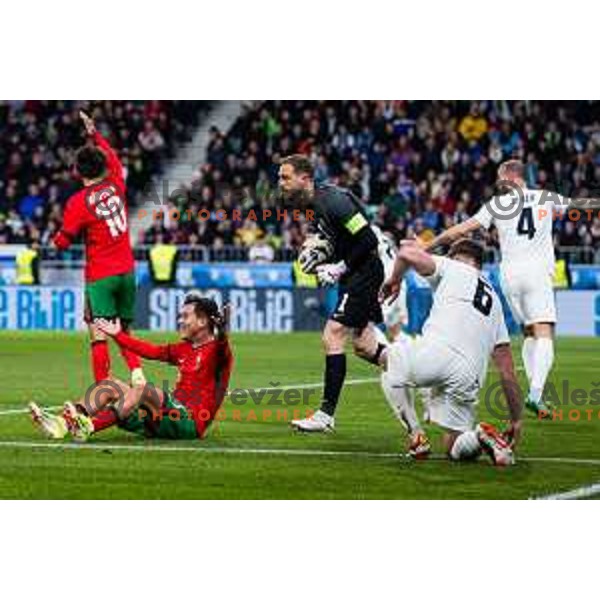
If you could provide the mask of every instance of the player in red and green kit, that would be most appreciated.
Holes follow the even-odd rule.
[[[122,331],[118,323],[99,319],[96,327],[114,338],[120,346],[135,352],[144,358],[161,361],[178,367],[178,375],[174,391],[162,390],[149,383],[144,388],[132,387],[115,379],[92,388],[86,396],[75,404],[66,403],[62,415],[55,415],[33,403],[29,405],[34,424],[48,437],[62,440],[69,432],[76,440],[84,441],[91,435],[115,425],[123,429],[148,437],[167,439],[194,439],[204,437],[224,398],[232,370],[233,358],[227,334],[228,320],[228,308],[221,313],[214,300],[191,293],[184,300],[179,319],[181,341],[177,343],[157,345],[134,338]]]
[[[97,382],[109,379],[111,374],[111,362],[106,335],[96,331],[93,325],[99,319],[119,320],[124,331],[128,330],[134,318],[135,302],[135,287],[134,258],[129,235],[125,184],[121,162],[109,144],[96,130],[93,120],[83,112],[79,112],[89,138],[89,144],[79,150],[76,155],[75,174],[83,183],[84,187],[68,199],[64,212],[62,227],[52,241],[59,250],[67,249],[77,236],[83,235],[86,251],[85,281],[86,317],[90,331],[92,362],[94,377]],[[134,385],[143,385],[145,381],[139,357],[129,349],[122,348],[121,353],[131,373],[131,380]]]

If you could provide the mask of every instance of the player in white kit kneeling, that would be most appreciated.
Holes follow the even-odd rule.
[[[453,243],[447,258],[429,255],[416,241],[403,242],[397,256],[393,274],[383,285],[381,299],[394,299],[406,270],[412,268],[431,283],[434,293],[433,307],[423,329],[423,336],[413,344],[394,343],[381,354],[380,363],[384,369],[382,376],[382,388],[389,402],[402,406],[403,420],[411,437],[411,447],[415,446],[415,439],[427,440],[418,418],[409,387],[433,387],[433,396],[429,403],[429,419],[445,429],[444,444],[450,459],[469,461],[485,451],[496,465],[513,464],[513,448],[520,434],[522,405],[511,353],[510,342],[503,316],[501,304],[491,285],[482,274],[483,247],[476,242],[465,239]],[[490,355],[499,371],[510,418],[510,428],[503,435],[488,423],[475,424],[476,406],[480,390],[485,380]]]

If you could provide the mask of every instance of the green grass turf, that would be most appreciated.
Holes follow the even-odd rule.
[[[29,447],[1,445],[11,441],[19,443],[45,442],[32,427],[26,414],[0,414],[0,498],[526,498],[563,491],[600,481],[600,407],[596,407],[591,420],[568,421],[539,422],[528,416],[515,468],[494,469],[485,458],[474,464],[452,464],[440,459],[415,464],[394,456],[405,449],[405,434],[387,406],[376,382],[346,387],[339,408],[336,434],[310,436],[292,433],[285,419],[275,413],[287,407],[265,405],[272,396],[266,395],[258,408],[251,400],[243,406],[224,405],[226,419],[203,441],[187,442],[146,441],[116,429],[99,434],[87,447]],[[61,333],[26,333],[0,332],[0,356],[4,381],[0,387],[0,413],[22,407],[32,398],[46,405],[57,405],[82,395],[91,377],[85,336]],[[322,375],[322,358],[318,333],[282,335],[236,335],[234,341],[237,363],[231,387],[269,387],[277,385],[318,383]],[[551,380],[557,384],[567,378],[571,387],[593,390],[593,381],[600,383],[600,341],[591,339],[560,339],[557,343],[557,361]],[[353,358],[349,362],[348,379],[375,377],[375,369]],[[147,362],[146,371],[149,378],[174,380],[175,369]],[[121,360],[113,346],[113,360],[118,363],[117,374],[125,375]],[[494,421],[482,401],[480,418]],[[438,454],[440,433],[430,428]],[[318,390],[311,395],[310,408],[318,404]],[[551,457],[564,459],[555,463],[535,460]],[[158,340],[166,336],[146,333],[141,336]],[[142,447],[138,452],[117,447],[124,445]],[[156,447],[183,449],[175,451],[155,451]],[[273,453],[251,453],[257,449],[272,449]],[[271,417],[262,418],[262,410],[272,410]],[[288,450],[288,454],[277,453],[278,448]],[[515,345],[517,365],[521,360]],[[289,419],[294,407],[287,406]]]

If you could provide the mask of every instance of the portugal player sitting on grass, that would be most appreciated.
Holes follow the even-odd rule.
[[[134,258],[129,235],[126,199],[126,189],[121,162],[109,144],[96,130],[93,120],[82,111],[80,115],[90,143],[77,151],[73,175],[83,183],[83,188],[70,197],[64,210],[62,227],[53,239],[54,245],[60,250],[66,250],[78,236],[83,234],[86,248],[85,286],[86,308],[86,317],[90,330],[93,373],[96,383],[109,379],[111,363],[106,336],[92,326],[98,318],[119,319],[125,332],[134,318],[135,291]],[[145,382],[139,357],[128,348],[122,347],[121,353],[131,373],[131,384],[143,386]]]
[[[167,439],[187,439],[202,438],[222,403],[232,370],[233,358],[227,334],[228,318],[228,307],[221,313],[213,300],[189,293],[185,298],[179,319],[181,341],[173,344],[155,345],[132,337],[123,331],[117,322],[98,321],[96,327],[116,340],[119,345],[143,357],[172,364],[179,368],[175,390],[171,393],[149,384],[131,387],[116,379],[106,381],[94,387],[86,397],[75,404],[66,403],[62,415],[53,415],[34,403],[30,403],[30,412],[34,423],[45,435],[54,439],[61,439],[69,433],[77,440],[84,441],[91,435],[114,425],[143,436]]]

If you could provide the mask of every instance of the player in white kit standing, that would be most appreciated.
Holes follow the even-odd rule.
[[[432,250],[439,246],[449,244],[456,239],[481,228],[489,229],[493,225],[497,227],[501,252],[500,278],[502,289],[516,320],[522,325],[525,338],[522,348],[522,357],[529,385],[529,393],[525,405],[540,417],[550,417],[550,411],[543,398],[544,387],[555,357],[553,340],[556,317],[553,283],[555,260],[552,230],[555,211],[565,209],[570,201],[553,192],[529,189],[525,185],[523,162],[516,160],[510,160],[501,164],[498,171],[499,184],[509,190],[503,195],[493,197],[471,218],[448,229],[429,243],[427,249]]]
[[[380,329],[376,327],[375,332],[378,342],[386,346],[393,342],[402,343],[406,345],[412,345],[419,339],[419,335],[410,335],[402,329],[407,326],[409,321],[408,306],[407,283],[403,281],[396,299],[392,302],[383,302],[381,306],[387,335]],[[385,281],[390,278],[394,270],[395,261],[398,249],[390,234],[382,231],[379,227],[371,225],[378,239],[378,253],[384,267]],[[420,458],[429,454],[431,450],[430,442],[423,433],[411,437],[411,443],[407,453],[414,458]],[[386,394],[386,398],[396,418],[406,427],[404,416],[403,406],[395,402],[396,398]],[[421,387],[418,392],[425,408],[424,417],[427,422],[429,419],[429,401],[431,397],[431,388]],[[411,402],[414,403],[414,390],[407,390],[411,397]]]
[[[433,395],[429,402],[429,419],[445,429],[444,444],[450,458],[457,460],[472,459],[485,450],[497,465],[507,465],[513,462],[511,443],[516,442],[521,428],[521,401],[512,359],[510,344],[500,301],[490,284],[482,274],[483,246],[471,240],[464,239],[453,243],[447,258],[429,255],[416,241],[403,242],[397,256],[393,275],[383,284],[381,298],[394,299],[406,270],[411,268],[428,280],[434,291],[433,307],[424,327],[422,337],[413,344],[394,343],[381,354],[380,363],[385,370],[382,376],[382,386],[387,399],[403,407],[403,419],[411,436],[411,447],[416,436],[425,436],[408,389],[413,386],[433,387]],[[476,406],[480,390],[485,380],[490,355],[499,370],[511,424],[505,437],[491,425],[484,423],[475,424]]]
[[[382,304],[382,310],[384,323],[388,337],[378,328],[376,333],[379,342],[386,344],[390,341],[395,341],[400,337],[410,340],[410,336],[403,331],[402,327],[408,325],[407,290],[407,285],[402,285],[398,296],[394,302]],[[387,280],[393,272],[396,254],[398,249],[393,239],[389,233],[384,233],[377,225],[370,225],[378,240],[378,254],[384,268],[385,279]]]

